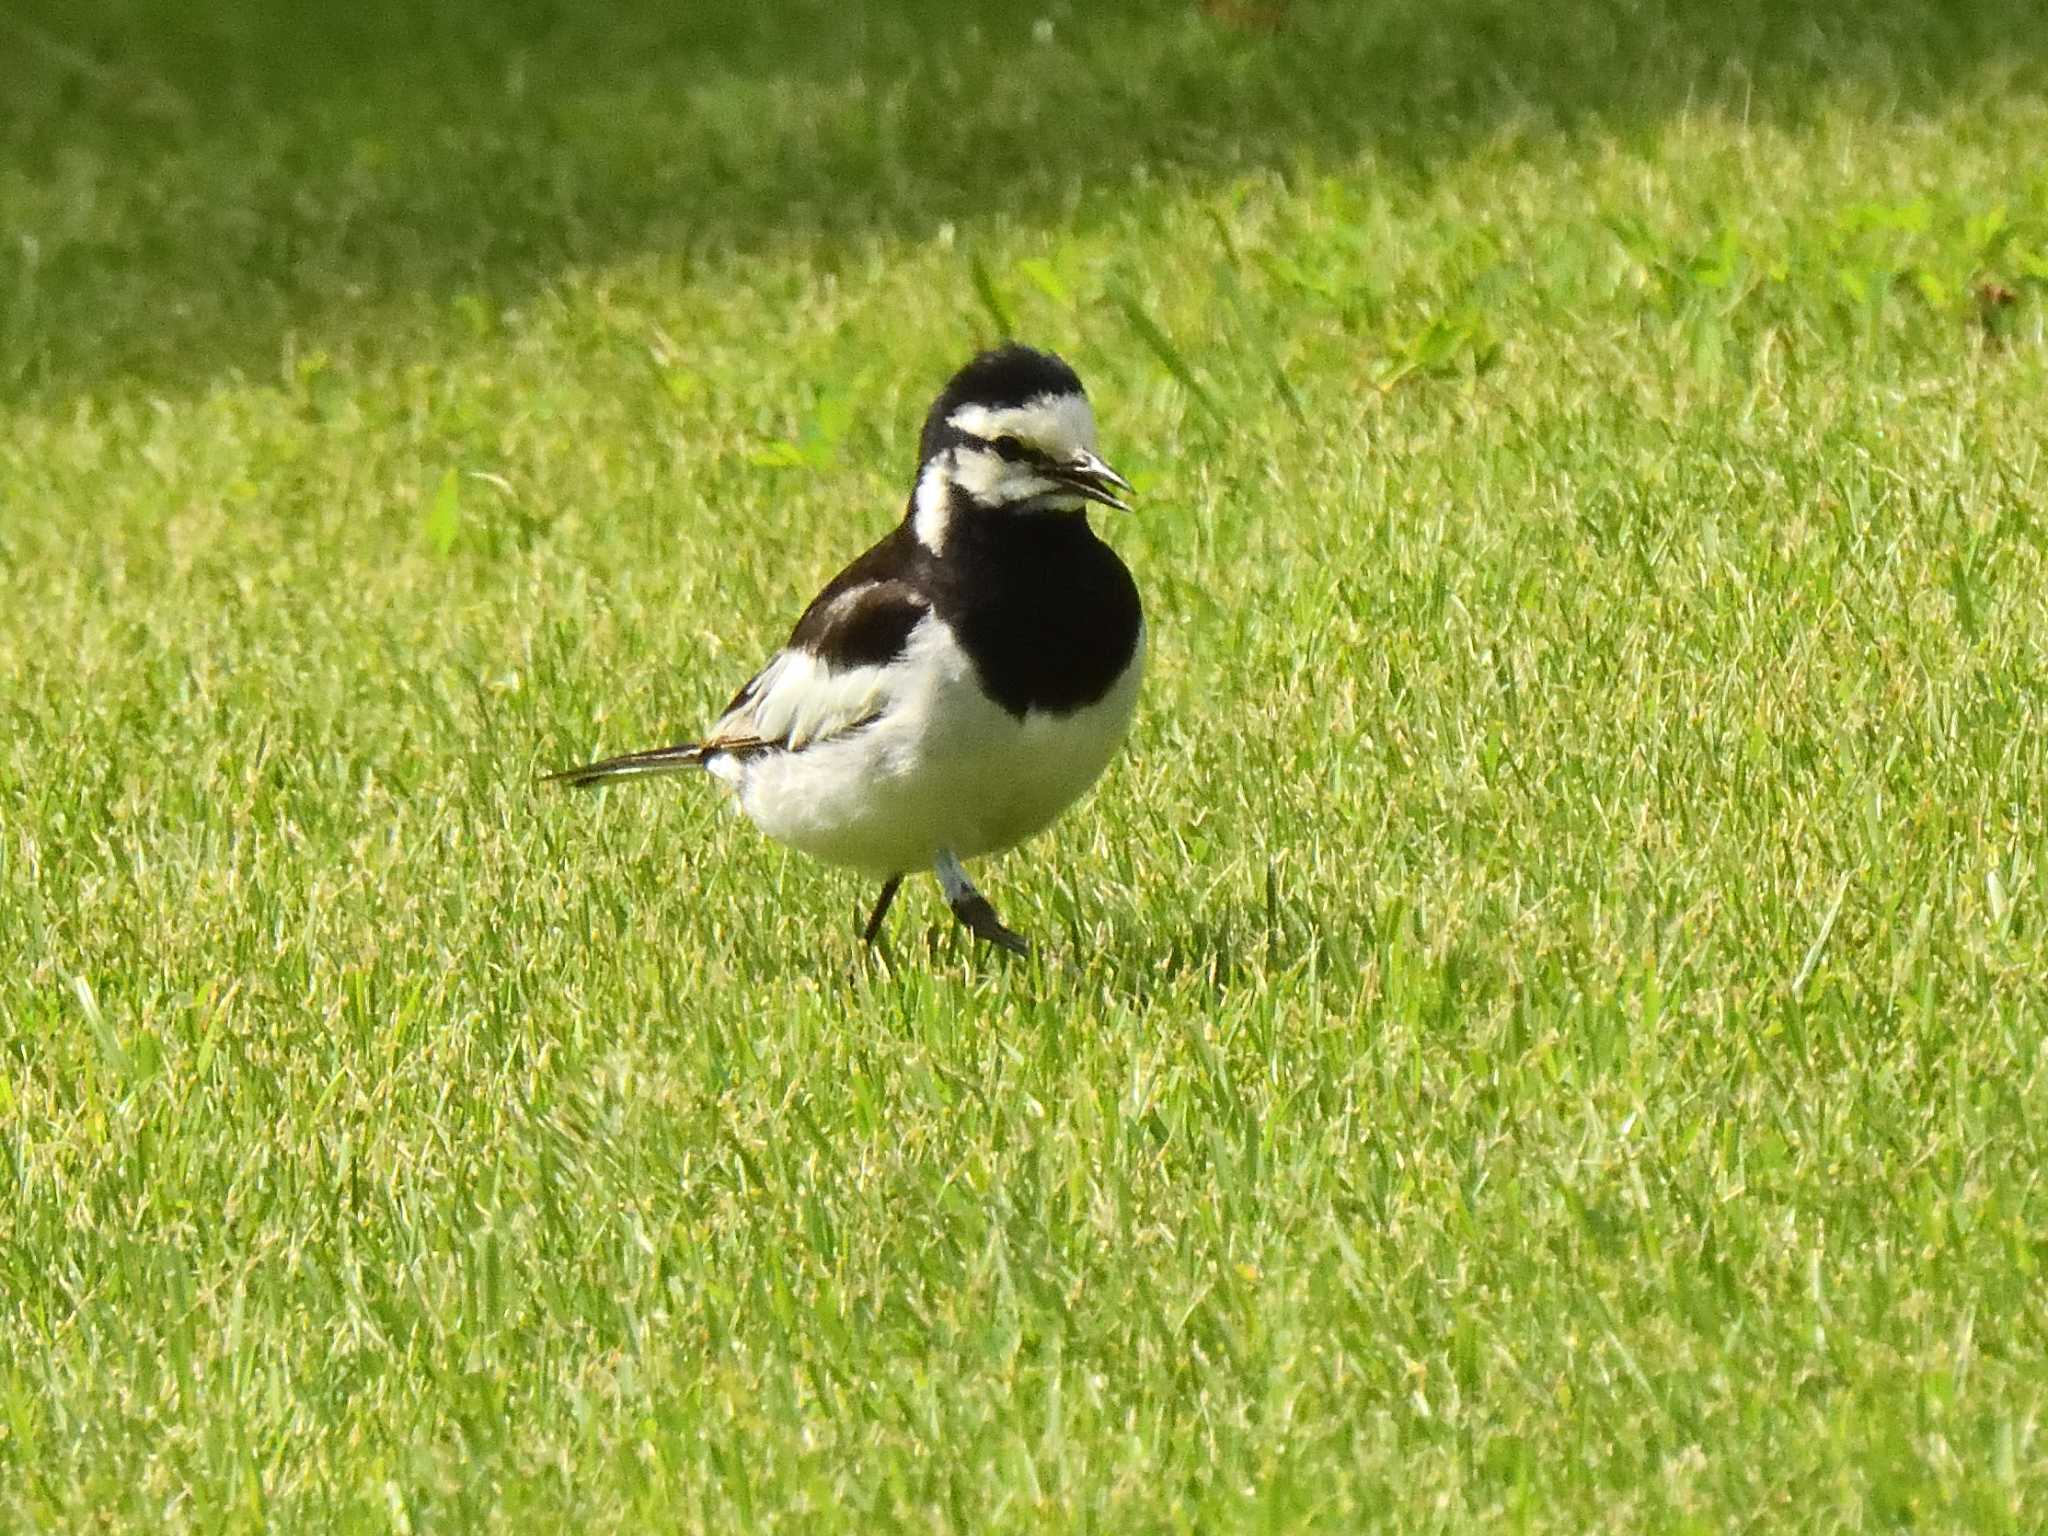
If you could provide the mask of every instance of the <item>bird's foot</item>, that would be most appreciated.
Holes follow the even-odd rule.
[[[1022,936],[1009,929],[999,920],[987,899],[975,888],[956,856],[949,850],[941,850],[935,860],[934,869],[953,915],[977,937],[1006,951],[1020,956],[1029,954],[1030,946]]]
[[[1029,941],[1003,924],[986,898],[976,891],[970,891],[949,904],[955,917],[977,937],[1006,951],[1021,956],[1029,956],[1030,950]]]

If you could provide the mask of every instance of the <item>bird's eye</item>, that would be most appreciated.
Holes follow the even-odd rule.
[[[994,439],[991,446],[998,455],[1007,460],[1021,460],[1030,456],[1030,451],[1022,441],[1013,435],[1005,434]]]

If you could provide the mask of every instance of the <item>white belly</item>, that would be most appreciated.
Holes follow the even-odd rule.
[[[880,720],[796,752],[769,752],[745,761],[716,759],[712,769],[736,790],[740,807],[764,833],[822,859],[886,876],[922,869],[944,848],[965,859],[1005,850],[1041,831],[1095,782],[1128,731],[1143,668],[1143,635],[1128,667],[1101,701],[1063,716],[1031,711],[1019,720],[981,694],[970,663],[944,627],[930,622],[913,635],[901,690],[893,693]]]

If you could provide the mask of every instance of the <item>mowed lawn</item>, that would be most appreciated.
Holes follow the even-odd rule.
[[[2028,3],[1643,0],[619,6],[162,6],[98,0],[0,16],[0,1522],[18,1531],[2020,1531],[2048,1524],[2048,33]],[[1066,354],[1087,382],[1139,512],[1097,519],[1140,578],[1153,662],[1130,750],[1051,835],[979,873],[1005,919],[1042,941],[1028,964],[971,947],[922,878],[905,891],[882,960],[856,942],[868,885],[770,846],[687,779],[576,798],[535,785],[544,769],[690,735],[779,640],[813,587],[901,514],[922,408],[952,367],[1005,330]]]

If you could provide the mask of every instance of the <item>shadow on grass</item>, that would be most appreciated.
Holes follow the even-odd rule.
[[[2048,43],[2019,0],[1881,0],[1846,8],[1828,0],[1344,0],[1050,0],[1030,6],[801,0],[762,6],[686,6],[663,0],[463,0],[312,8],[237,0],[190,8],[132,0],[85,0],[0,16],[0,356],[0,393],[50,397],[128,377],[156,387],[196,386],[223,370],[276,371],[282,345],[369,346],[412,305],[512,303],[575,269],[651,252],[703,262],[801,242],[822,265],[867,236],[923,237],[949,222],[1103,217],[1137,178],[1212,181],[1262,167],[1306,175],[1369,151],[1379,174],[1422,180],[1485,135],[1565,133],[1593,121],[1622,134],[1683,110],[1714,107],[1794,120],[1833,87],[1862,91],[1889,112],[1927,112],[1984,87],[1988,70],[2034,71]]]

